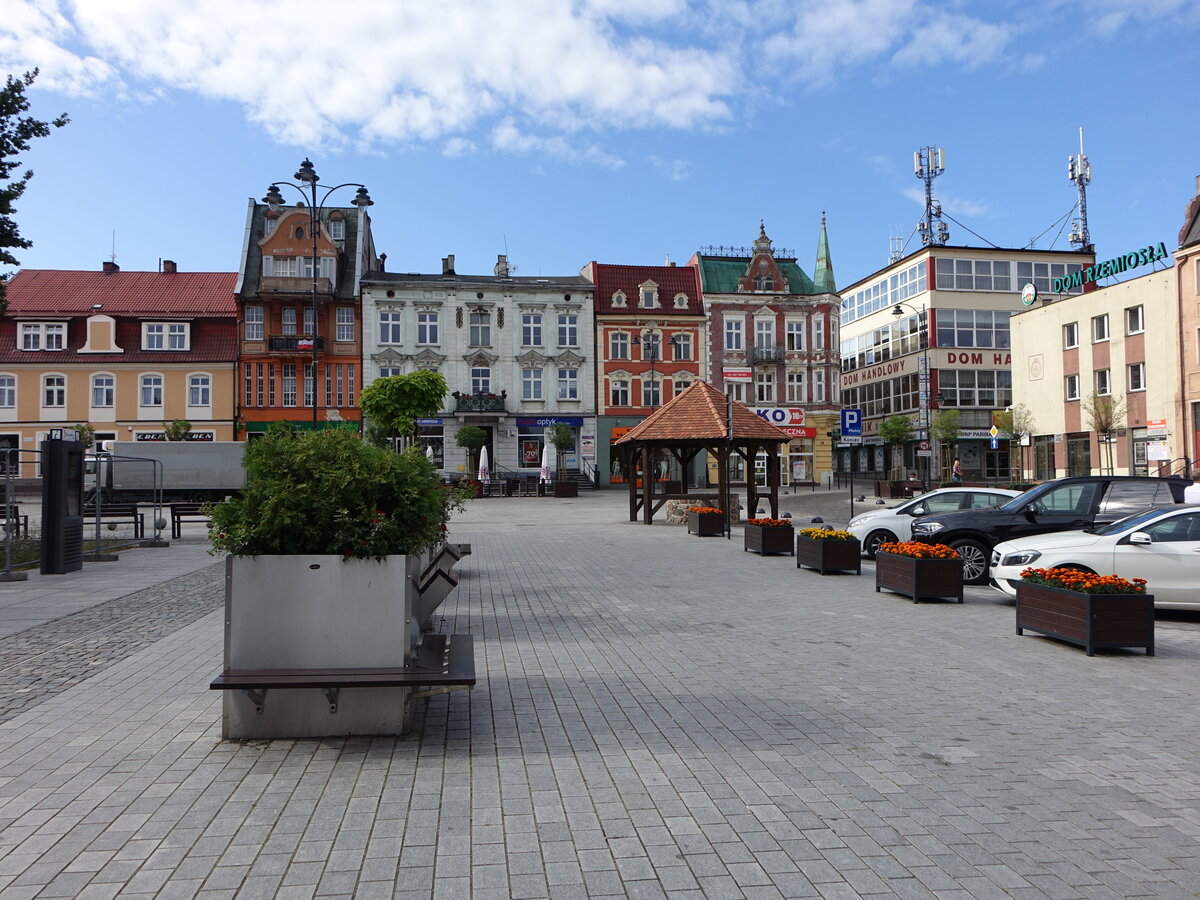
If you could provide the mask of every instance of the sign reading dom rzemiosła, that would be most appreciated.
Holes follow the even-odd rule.
[[[1078,288],[1085,284],[1116,275],[1137,267],[1166,259],[1168,254],[1164,243],[1160,242],[1155,246],[1148,246],[1121,256],[1087,267],[1061,278],[1054,279],[1053,288],[1054,292],[1060,292]]]

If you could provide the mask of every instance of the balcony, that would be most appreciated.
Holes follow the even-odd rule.
[[[506,391],[502,391],[498,394],[492,393],[462,393],[455,391],[452,395],[455,401],[455,412],[506,412]]]
[[[313,279],[309,276],[294,277],[280,276],[263,276],[260,281],[260,293],[279,293],[312,295]],[[332,295],[333,291],[332,279],[325,277],[317,277],[317,290],[319,295]]]
[[[749,348],[748,361],[753,365],[763,365],[783,362],[786,357],[786,349],[783,345],[764,346],[756,345]]]
[[[268,350],[272,352],[307,353],[312,353],[314,340],[318,351],[323,351],[325,347],[325,337],[314,338],[294,335],[287,335],[281,336],[273,335],[268,337]]]

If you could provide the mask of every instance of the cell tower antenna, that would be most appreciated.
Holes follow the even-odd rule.
[[[944,246],[949,238],[948,227],[942,219],[941,205],[933,199],[932,187],[933,179],[944,173],[944,152],[942,148],[927,146],[914,152],[914,174],[925,183],[925,211],[923,219],[918,225],[923,245]]]
[[[1077,188],[1079,216],[1073,222],[1069,242],[1073,245],[1077,245],[1080,252],[1089,252],[1093,249],[1087,220],[1086,187],[1091,180],[1090,162],[1084,153],[1083,130],[1080,126],[1079,131],[1080,152],[1078,156],[1069,156],[1068,167],[1069,180],[1075,183]]]
[[[901,259],[903,252],[903,238],[899,231],[899,229],[889,234],[889,249],[888,260],[889,264],[893,263]]]

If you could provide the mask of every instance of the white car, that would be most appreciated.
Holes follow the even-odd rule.
[[[1200,506],[1177,505],[1137,513],[1092,531],[1060,532],[1021,538],[999,544],[993,549],[991,574],[992,586],[1013,597],[1022,572],[1026,567],[1042,568],[1066,567],[1104,575],[1115,574],[1125,579],[1141,578],[1147,580],[1146,591],[1154,596],[1156,608],[1200,609]]]
[[[959,488],[943,488],[928,492],[894,507],[879,509],[856,516],[849,523],[848,530],[860,539],[865,556],[873,560],[880,543],[911,540],[911,523],[920,516],[964,509],[998,507],[1020,493],[1004,489],[963,487]]]

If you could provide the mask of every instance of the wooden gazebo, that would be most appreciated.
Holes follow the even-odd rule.
[[[730,505],[729,462],[735,453],[746,461],[748,515],[754,515],[760,495],[753,476],[755,459],[761,450],[767,453],[767,493],[761,496],[769,497],[772,517],[779,516],[779,447],[792,439],[786,433],[767,422],[741,403],[729,399],[710,383],[697,381],[616,441],[613,445],[623,452],[629,480],[630,521],[636,521],[640,510],[644,524],[652,524],[654,515],[668,500],[689,498],[686,475],[680,482],[681,493],[658,493],[654,492],[653,461],[659,452],[671,454],[685,474],[698,453],[711,453],[718,461],[720,505],[727,512]]]

